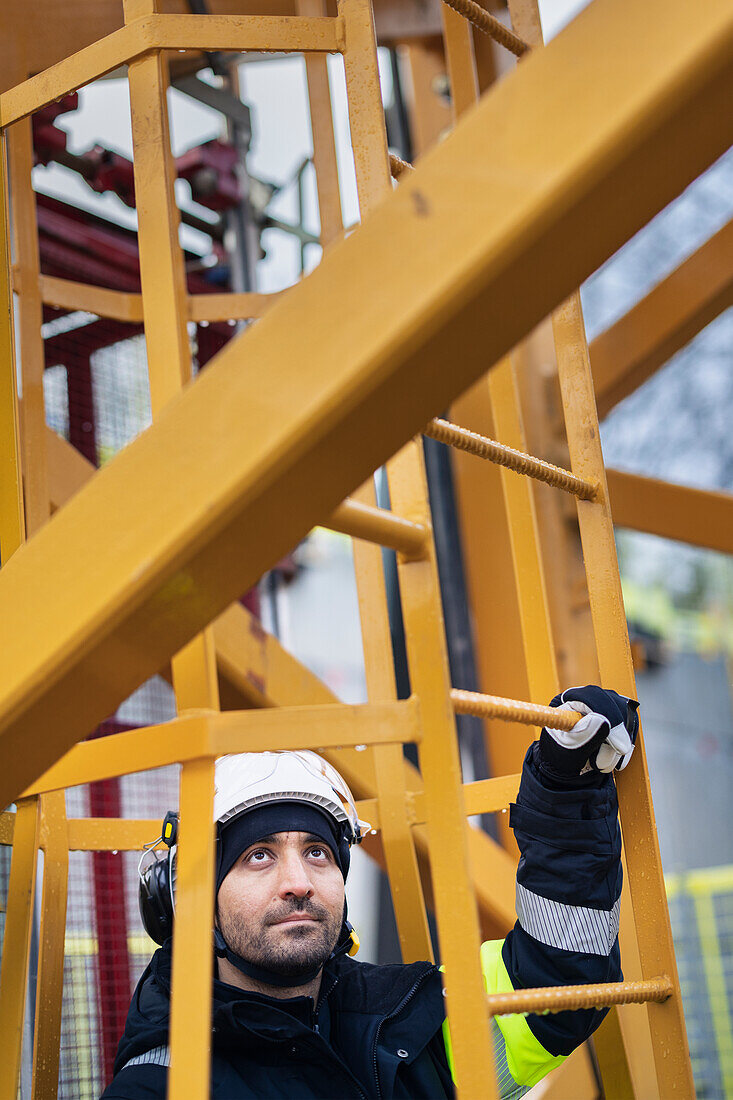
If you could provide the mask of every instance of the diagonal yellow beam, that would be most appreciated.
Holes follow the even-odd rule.
[[[707,0],[690,23],[682,0],[597,0],[545,50],[533,55],[460,121],[454,132],[369,216],[360,231],[330,251],[319,268],[222,353],[131,446],[114,459],[11,560],[0,575],[0,614],[7,645],[0,691],[0,803],[6,804],[212,619],[412,435],[509,349],[642,224],[723,151],[733,138],[733,9],[728,0]]]
[[[234,602],[213,624],[222,710],[236,710],[245,707],[287,707],[339,703],[338,698],[323,682],[282,647],[243,606]],[[484,937],[489,938],[505,934],[514,922],[515,860],[483,831],[471,827],[469,834],[477,898]],[[49,429],[47,437],[50,490],[53,509],[60,508],[91,476],[95,468],[65,440]],[[324,753],[344,776],[357,797],[370,800],[377,793],[372,754],[345,748]],[[417,829],[415,838],[418,854],[426,879],[429,873],[427,836],[424,829]],[[422,784],[418,770],[405,760],[405,784],[409,791],[421,792]],[[508,778],[508,788],[516,790],[517,776]],[[471,808],[470,794],[467,804],[467,813],[480,812]]]
[[[604,417],[620,401],[636,389],[721,313],[733,304],[733,220],[731,220],[657,285],[626,314],[597,337],[590,345],[591,362],[599,416]]]
[[[607,473],[609,495],[614,524],[728,554],[733,554],[733,494],[709,490],[698,489],[608,468]]]

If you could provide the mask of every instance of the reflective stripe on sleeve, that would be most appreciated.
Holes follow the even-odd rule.
[[[125,1063],[124,1069],[134,1065],[157,1065],[165,1067],[170,1067],[170,1049],[167,1045],[154,1048],[142,1054],[133,1057]]]
[[[606,956],[611,952],[619,931],[620,897],[610,911],[571,905],[551,900],[536,894],[517,882],[516,889],[516,910],[521,928],[536,940],[546,945],[564,950]]]

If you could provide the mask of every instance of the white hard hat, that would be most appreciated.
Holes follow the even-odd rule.
[[[345,781],[329,763],[312,751],[269,752],[232,754],[217,759],[215,769],[214,820],[222,826],[244,813],[270,802],[301,802],[313,805],[333,818],[349,844],[359,843],[370,829],[370,824],[359,820],[353,797]]]

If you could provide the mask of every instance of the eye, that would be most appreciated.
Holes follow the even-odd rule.
[[[330,857],[330,852],[324,846],[314,846],[309,849],[308,854],[319,861],[327,861]]]
[[[270,853],[265,849],[256,849],[246,855],[245,860],[246,863],[263,864],[270,858]]]

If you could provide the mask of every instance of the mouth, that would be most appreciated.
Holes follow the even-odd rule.
[[[305,914],[297,913],[276,922],[274,926],[313,924],[317,923],[317,919]]]

